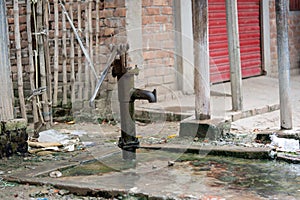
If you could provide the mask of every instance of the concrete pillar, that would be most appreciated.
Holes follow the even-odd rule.
[[[130,61],[129,66],[133,66],[135,65],[142,66],[143,64],[143,49],[142,28],[142,1],[138,0],[126,0],[126,1],[125,5],[127,10],[126,17],[126,23],[127,41],[128,45],[129,43],[129,47],[128,56],[130,57]]]
[[[290,90],[290,59],[289,55],[288,32],[288,2],[285,0],[275,0],[276,15],[277,37],[278,64],[279,85],[280,105],[280,109],[281,129],[292,129],[292,110]]]
[[[181,90],[185,94],[194,94],[194,80],[190,77],[194,77],[194,71],[193,36],[192,12],[192,5],[191,1],[180,0],[175,2],[175,21],[177,41],[176,45],[177,49],[177,70],[180,77],[178,77],[179,87],[177,88]]]
[[[263,70],[267,75],[271,75],[271,64],[270,41],[270,21],[269,4],[269,0],[263,0],[261,4],[261,8],[262,12],[261,16],[262,20],[262,42],[263,66]]]

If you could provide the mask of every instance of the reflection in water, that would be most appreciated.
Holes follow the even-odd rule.
[[[220,181],[217,183],[230,189],[245,190],[251,190],[256,192],[263,197],[269,197],[278,194],[285,194],[297,197],[300,197],[300,165],[290,164],[274,161],[241,159],[225,157],[207,156],[199,159],[194,155],[184,155],[178,160],[183,161],[188,161],[193,168],[194,174],[199,174],[199,172],[205,173],[207,177],[211,177]]]

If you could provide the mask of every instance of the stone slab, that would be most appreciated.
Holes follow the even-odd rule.
[[[181,121],[180,126],[179,136],[182,137],[187,137],[185,136],[192,137],[197,137],[203,139],[215,140],[219,138],[224,134],[229,132],[230,131],[231,123],[230,121],[222,119],[201,120],[196,120],[191,118],[187,118],[186,120]]]

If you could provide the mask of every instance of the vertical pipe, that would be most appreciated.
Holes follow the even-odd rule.
[[[238,23],[238,19],[237,0],[226,0],[226,17],[227,25],[228,45],[229,49],[230,71],[231,90],[232,98],[232,110],[235,111],[242,110],[243,106],[242,89],[242,81],[241,68],[240,53],[239,34]]]
[[[134,115],[134,102],[130,102],[130,92],[131,90],[134,86],[134,78],[133,74],[127,74],[129,73],[122,75],[122,77],[118,79],[118,96],[120,104],[121,130],[121,140],[126,144],[133,142],[136,140],[136,134],[135,123],[133,113]],[[128,149],[123,149],[122,151],[124,161],[125,160],[135,160],[136,158],[136,148],[132,148]]]
[[[290,61],[289,57],[288,34],[288,4],[286,0],[275,0],[276,15],[277,37],[278,64],[279,85],[280,105],[280,109],[281,129],[292,129],[292,109],[290,91]]]
[[[195,103],[195,113],[196,119],[201,120],[210,119],[211,115],[210,102],[210,74],[209,65],[208,42],[208,0],[192,0],[193,25],[194,50],[194,63],[195,67],[194,74]]]

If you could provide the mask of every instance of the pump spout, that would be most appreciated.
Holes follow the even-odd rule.
[[[149,103],[153,103],[157,102],[156,91],[156,90],[155,88],[152,92],[150,91],[139,89],[133,88],[131,92],[131,94],[130,101],[133,102],[137,99],[142,100],[148,100]]]

